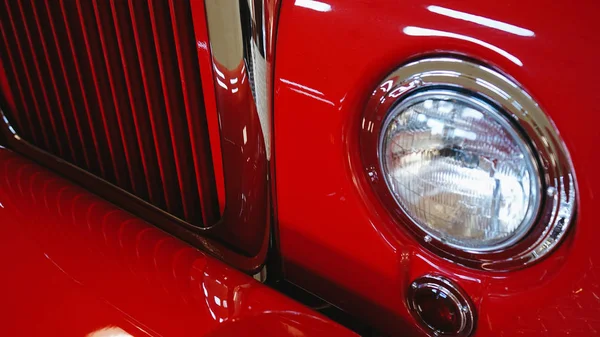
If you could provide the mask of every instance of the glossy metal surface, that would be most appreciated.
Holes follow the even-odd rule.
[[[443,335],[454,336],[469,336],[474,330],[476,322],[476,315],[468,297],[462,290],[458,288],[449,280],[443,277],[436,275],[426,275],[417,279],[412,282],[408,291],[408,296],[407,300],[409,308],[419,323],[425,325],[432,335],[437,336]],[[419,305],[422,305],[418,302],[417,293],[423,290],[429,291],[433,290],[443,299],[451,301],[458,310],[458,323],[459,328],[451,333],[439,331],[436,327],[432,326],[424,319],[420,315]]]
[[[213,75],[213,85],[208,89],[214,91],[220,138],[220,145],[223,156],[223,167],[225,207],[223,217],[223,223],[237,223],[241,225],[230,228],[225,227],[215,229],[223,237],[229,238],[233,245],[244,249],[249,256],[258,255],[266,246],[265,233],[268,232],[269,211],[268,196],[268,165],[267,158],[269,151],[266,145],[269,139],[263,130],[269,130],[270,120],[267,106],[259,103],[267,99],[263,81],[265,68],[264,50],[261,55],[253,48],[264,47],[264,40],[261,45],[254,37],[263,28],[261,22],[255,19],[263,17],[264,9],[261,2],[255,7],[253,3],[233,1],[205,1],[203,6],[197,3],[195,16],[198,24],[207,26],[207,44],[210,48],[212,64],[204,76]],[[205,19],[199,15],[201,11],[205,11]]]
[[[408,224],[412,222],[402,210],[397,207],[385,183],[381,169],[380,136],[378,130],[384,128],[385,117],[395,104],[418,91],[445,88],[453,90],[465,90],[470,94],[485,98],[506,112],[510,123],[517,123],[525,132],[533,146],[533,151],[530,155],[538,159],[541,167],[536,169],[540,174],[538,185],[541,189],[535,192],[543,195],[544,203],[531,209],[527,221],[536,223],[533,228],[525,237],[523,232],[518,242],[514,242],[509,246],[491,251],[479,251],[454,248],[417,227],[412,227],[419,241],[425,246],[433,249],[439,254],[456,260],[460,263],[489,270],[508,270],[522,267],[536,261],[549,253],[556,247],[571,225],[575,210],[575,197],[576,193],[574,176],[569,155],[554,125],[528,93],[520,86],[494,70],[473,62],[452,57],[440,57],[422,59],[404,65],[385,78],[376,88],[368,101],[362,126],[360,150],[364,165],[366,178],[382,199],[387,208],[397,217],[399,222]]]
[[[15,336],[104,336],[110,332],[130,336],[356,336],[349,331],[186,244],[11,151],[0,148],[0,258],[3,271],[0,287],[5,290],[2,310],[2,334]]]
[[[597,61],[600,57],[599,23],[594,14],[600,10],[596,2],[579,3],[511,0],[499,3],[443,0],[435,2],[413,1],[400,4],[396,1],[296,0],[282,3],[277,48],[275,126],[278,220],[286,273],[292,281],[385,330],[401,335],[427,335],[417,327],[405,304],[405,294],[411,281],[425,274],[446,275],[471,297],[479,318],[475,336],[592,336],[600,333],[600,254],[596,248],[600,230],[596,225],[600,179],[597,168],[600,164],[597,154],[599,105],[594,103],[600,88]],[[569,232],[553,253],[529,267],[507,273],[490,273],[458,265],[429,251],[401,228],[369,186],[361,168],[350,165],[359,157],[359,135],[364,110],[373,90],[389,74],[403,64],[439,53],[460,55],[477,60],[504,74],[523,87],[549,116],[569,150],[578,184],[576,216]]]
[[[270,176],[271,138],[272,85],[275,33],[280,1],[211,1],[192,0],[191,5],[194,18],[199,57],[208,113],[217,117],[208,123],[212,134],[219,134],[220,140],[211,135],[211,144],[218,143],[223,153],[223,176],[225,187],[224,191],[225,205],[223,223],[239,223],[237,227],[216,226],[215,231],[222,237],[227,237],[245,250],[255,263],[262,263],[266,254],[269,234],[272,228]]]
[[[256,33],[243,36],[244,47],[252,39],[260,48],[260,76],[256,76],[254,94],[244,57],[233,67],[225,68],[219,63],[207,63],[210,53],[204,1],[174,1],[155,0],[147,3],[129,2],[61,2],[54,7],[43,1],[23,4],[25,12],[15,3],[4,2],[5,14],[14,20],[2,20],[2,42],[7,46],[19,45],[10,53],[3,53],[1,62],[11,70],[12,87],[3,85],[3,95],[9,98],[17,94],[19,105],[2,107],[10,120],[1,127],[12,148],[69,176],[88,188],[179,237],[248,272],[257,271],[265,261],[270,230],[270,202],[268,178],[269,156],[271,96],[266,83],[271,83],[275,22],[278,8],[276,0],[254,4],[252,16],[245,12],[244,20],[235,27]],[[55,117],[69,123],[62,132],[44,127]],[[34,50],[29,44],[30,26],[36,28],[33,35],[43,48]],[[229,83],[227,91],[212,81],[213,71]],[[36,12],[24,23],[17,19],[30,12]],[[36,104],[47,95],[54,104]],[[38,23],[48,25],[49,30],[39,30]],[[27,61],[33,57],[40,59],[37,63]],[[42,64],[42,53],[48,56]],[[132,41],[131,49],[124,41]]]
[[[257,114],[260,121],[260,130],[262,135],[267,156],[270,156],[270,114],[268,110],[267,82],[268,82],[266,51],[267,42],[266,25],[270,19],[264,15],[269,15],[265,7],[266,0],[230,1],[205,0],[210,45],[213,61],[214,77],[219,115],[224,116],[238,112],[224,105],[225,102],[241,96],[246,106],[240,106],[241,111],[247,114]],[[240,87],[250,87],[252,96],[246,97],[242,94],[236,95],[240,91]],[[225,76],[225,73],[233,72],[233,77]],[[229,128],[226,124],[221,128]],[[236,71],[238,67],[242,69]]]

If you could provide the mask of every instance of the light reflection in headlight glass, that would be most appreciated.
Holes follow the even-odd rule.
[[[413,221],[429,235],[457,248],[475,251],[497,250],[512,244],[522,238],[531,227],[540,204],[540,185],[536,162],[526,140],[521,133],[500,111],[482,100],[467,94],[446,90],[431,90],[414,95],[400,102],[388,115],[383,127],[380,152],[382,168],[388,185],[398,204]]]

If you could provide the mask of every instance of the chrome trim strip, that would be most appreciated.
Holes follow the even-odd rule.
[[[383,80],[373,93],[367,104],[364,125],[371,125],[370,129],[362,129],[360,135],[361,153],[368,180],[382,201],[398,220],[415,235],[422,245],[434,251],[446,259],[468,266],[487,270],[502,271],[517,269],[534,262],[547,255],[554,250],[572,224],[576,208],[576,186],[574,170],[567,149],[553,123],[531,96],[518,84],[496,71],[474,62],[452,57],[436,57],[412,62],[399,68]],[[529,138],[530,144],[539,160],[543,200],[533,228],[523,239],[512,246],[489,252],[463,250],[452,247],[432,237],[415,225],[398,206],[385,184],[379,160],[379,133],[387,115],[396,104],[416,92],[427,88],[461,90],[482,98],[503,110],[514,124],[518,124]]]
[[[217,110],[220,115],[230,113],[224,105],[219,106],[219,101],[228,100],[235,100],[239,89],[234,83],[223,83],[222,78],[229,72],[240,72],[240,80],[246,76],[250,84],[253,100],[248,98],[242,105],[246,105],[247,111],[253,110],[257,112],[263,136],[267,159],[270,160],[270,125],[271,121],[268,102],[269,96],[267,83],[270,82],[267,64],[267,30],[266,25],[268,21],[265,15],[265,6],[266,0],[205,0],[210,45],[213,61],[215,83],[225,90],[217,90]],[[242,64],[246,66],[239,70]]]
[[[214,233],[221,237],[227,238],[228,243],[241,250],[245,255],[256,256],[266,254],[272,218],[271,213],[270,165],[272,133],[272,91],[275,32],[280,0],[204,0],[214,91],[221,143],[225,191],[225,206],[222,221],[214,226]]]
[[[62,172],[85,187],[93,190],[107,199],[126,204],[128,210],[147,219],[157,216],[152,222],[157,226],[239,269],[251,274],[263,270],[269,245],[272,222],[271,215],[271,190],[269,184],[269,159],[271,155],[271,118],[274,48],[274,40],[280,0],[206,0],[190,2],[192,13],[206,14],[206,20],[194,20],[195,26],[208,24],[210,48],[213,70],[211,77],[215,85],[219,133],[225,180],[225,208],[219,221],[201,228],[189,224],[99,178],[36,147],[19,137],[11,126],[0,108],[0,138],[5,139],[10,147],[54,170]],[[197,35],[204,27],[196,30],[198,49],[206,48],[205,37]],[[220,92],[219,81],[230,89]],[[226,84],[220,76],[228,76]],[[233,64],[239,67],[222,67]]]

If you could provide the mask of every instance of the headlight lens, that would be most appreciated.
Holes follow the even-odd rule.
[[[481,251],[497,250],[510,245],[522,238],[532,226],[540,204],[541,188],[536,163],[527,141],[498,109],[471,95],[449,90],[431,90],[409,96],[392,109],[384,123],[380,141],[381,165],[387,183],[396,201],[409,217],[428,234],[450,245],[464,250]]]

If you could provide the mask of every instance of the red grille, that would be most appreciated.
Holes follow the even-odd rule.
[[[215,186],[192,19],[189,1],[145,0],[28,1],[0,0],[1,57],[15,98],[16,111],[4,111],[19,136],[34,145],[77,166],[194,225],[213,224],[219,219],[219,208]]]

